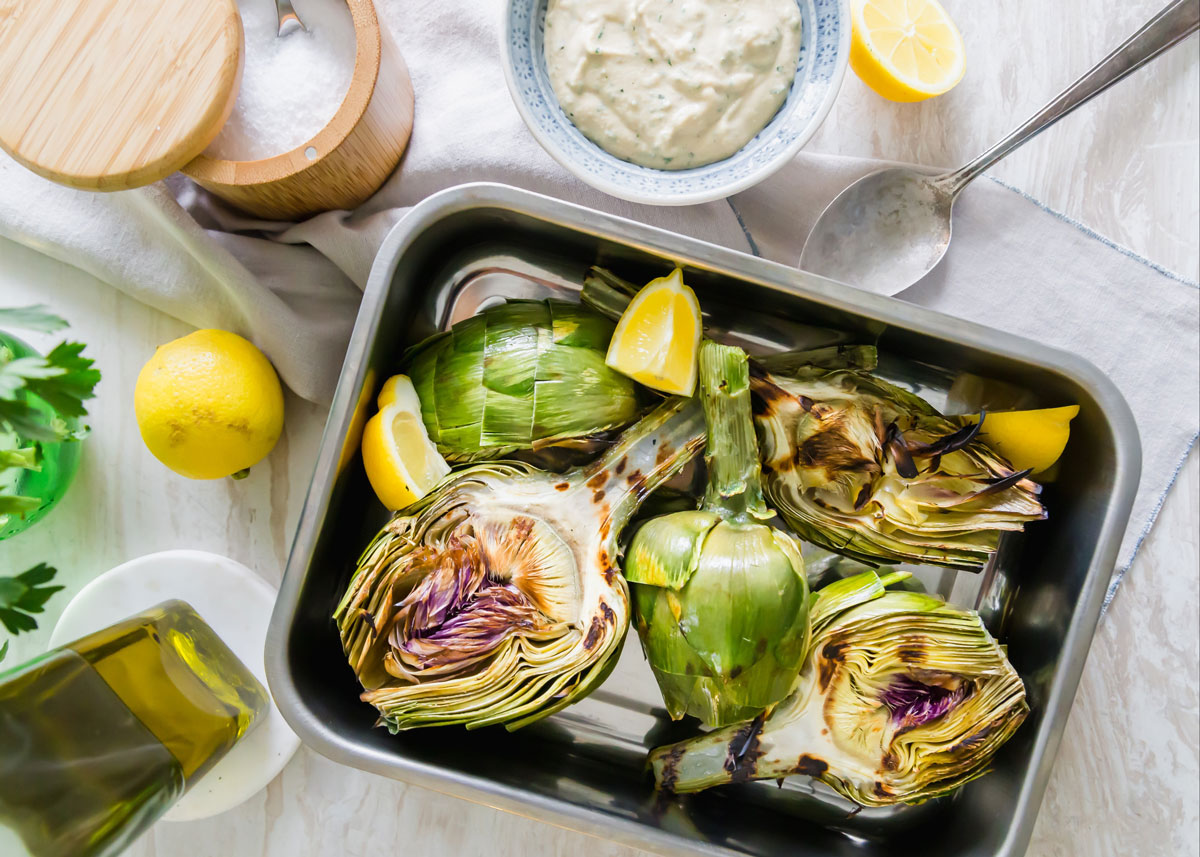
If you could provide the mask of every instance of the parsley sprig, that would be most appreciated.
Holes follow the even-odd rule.
[[[0,621],[11,635],[37,629],[37,622],[33,615],[42,612],[49,597],[64,588],[63,586],[48,586],[44,585],[53,579],[58,570],[44,563],[39,563],[33,567],[13,577],[0,577]]]
[[[11,350],[0,345],[0,427],[7,426],[25,439],[50,442],[78,439],[82,433],[68,429],[65,419],[87,416],[84,401],[92,397],[100,376],[91,359],[81,355],[85,345],[75,342],[62,342],[44,356],[15,357]],[[0,309],[0,325],[9,325],[42,331],[53,331],[66,327],[66,321],[39,306],[11,309]],[[36,395],[56,411],[59,418],[47,420],[27,399],[27,392]]]
[[[14,449],[0,449],[0,479],[11,469],[39,471],[41,464],[41,443],[77,440],[86,434],[87,429],[72,428],[68,421],[86,416],[85,401],[93,396],[100,374],[90,358],[83,356],[84,345],[76,342],[62,342],[44,356],[34,355],[19,357],[0,340],[0,441],[4,433],[15,433],[24,445]],[[54,332],[67,326],[66,322],[41,305],[21,308],[0,309],[0,327],[13,326],[44,332]],[[38,508],[39,499],[0,490],[0,525],[4,516],[21,515]],[[51,414],[35,405],[32,396],[50,406]]]
[[[77,440],[86,434],[86,428],[72,428],[71,421],[87,416],[84,402],[92,397],[100,376],[91,359],[83,355],[84,344],[63,341],[44,356],[18,356],[0,339],[0,485],[7,481],[2,478],[11,470],[40,471],[43,443]],[[14,577],[0,577],[0,623],[12,635],[38,628],[34,614],[42,613],[47,600],[64,587],[47,585],[57,571],[43,562]],[[66,321],[39,305],[20,308],[0,309],[0,328],[15,327],[51,334],[68,326]],[[42,500],[0,490],[0,526],[9,515],[22,515],[38,508]],[[14,434],[19,438],[14,449],[4,436]],[[8,651],[7,640],[0,647],[0,660]],[[39,400],[49,406],[50,412],[34,403]]]
[[[34,614],[44,613],[44,605],[51,596],[65,587],[47,585],[57,573],[56,569],[44,563],[39,564],[14,577],[0,577],[0,622],[12,635],[34,630],[38,627]],[[0,648],[0,661],[7,652],[8,640]]]

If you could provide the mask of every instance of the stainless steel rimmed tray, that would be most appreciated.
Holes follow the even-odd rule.
[[[304,742],[335,761],[662,853],[720,855],[1020,855],[1025,849],[1087,653],[1140,471],[1139,445],[1131,413],[1113,386],[1095,367],[1069,354],[888,298],[873,296],[757,258],[506,186],[474,183],[441,192],[417,206],[386,238],[372,270],[296,533],[267,644],[267,670],[275,701]],[[611,678],[590,698],[518,733],[440,728],[392,735],[377,727],[341,651],[331,614],[366,543],[387,517],[361,472],[353,429],[408,344],[504,296],[547,296],[577,290],[588,264],[602,264],[635,281],[659,275],[677,261],[700,297],[711,330],[758,350],[800,345],[838,330],[845,339],[879,339],[882,373],[940,405],[953,376],[964,370],[1021,385],[1041,406],[1077,402],[1081,407],[1057,482],[1045,492],[1051,518],[1005,544],[998,559],[981,575],[916,568],[923,586],[978,609],[1008,643],[1010,658],[1026,682],[1033,714],[996,759],[994,772],[949,798],[914,807],[857,812],[826,789],[799,782],[730,786],[675,801],[657,798],[643,769],[645,749],[682,735],[667,719],[649,670],[632,640]]]

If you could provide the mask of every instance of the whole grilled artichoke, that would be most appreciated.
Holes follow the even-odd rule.
[[[467,461],[501,457],[516,450],[573,442],[628,425],[640,414],[634,382],[605,365],[605,354],[615,326],[607,319],[581,305],[557,301],[514,300],[491,308],[421,342],[405,354],[403,371],[411,377],[420,399],[422,416],[431,440],[449,461]]]
[[[700,510],[678,512],[651,519],[637,531],[626,554],[623,573],[632,586],[636,628],[673,720],[690,713],[712,727],[752,718],[789,693],[807,643],[809,596],[799,546],[791,536],[762,523],[774,515],[763,502],[757,448],[750,408],[747,358],[743,350],[705,341],[699,355],[700,396],[706,413],[708,487]]]

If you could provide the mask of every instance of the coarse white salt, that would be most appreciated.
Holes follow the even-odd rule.
[[[231,115],[205,153],[211,157],[237,161],[259,160],[287,152],[311,138],[332,119],[350,87],[356,49],[355,34],[349,10],[344,0],[294,0],[293,5],[308,31],[295,31],[280,39],[274,0],[238,0],[244,31],[244,65],[240,88]]]

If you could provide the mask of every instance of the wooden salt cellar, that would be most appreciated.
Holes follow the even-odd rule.
[[[388,34],[380,26],[371,0],[346,0],[352,17],[356,38],[355,64],[348,92],[331,121],[311,139],[280,155],[253,161],[228,161],[202,154],[183,168],[183,172],[212,193],[257,216],[274,219],[297,219],[323,210],[355,208],[378,189],[397,166],[407,144],[413,123],[413,90],[405,63]]]

